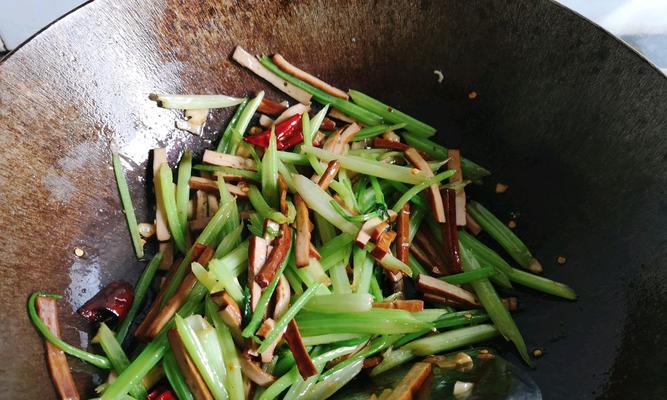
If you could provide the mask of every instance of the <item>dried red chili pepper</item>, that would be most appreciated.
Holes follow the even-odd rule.
[[[121,320],[124,318],[132,304],[134,296],[132,287],[129,283],[122,281],[116,281],[111,283],[101,290],[77,310],[80,315],[92,322],[102,322],[114,318]]]
[[[275,131],[278,150],[286,150],[302,142],[304,138],[303,137],[301,119],[301,114],[297,114],[282,122],[275,126]],[[251,136],[245,136],[244,141],[260,147],[266,148],[268,147],[271,131],[267,130],[260,134]]]
[[[173,393],[169,390],[163,390],[160,388],[158,388],[149,393],[146,399],[147,400],[177,400]]]

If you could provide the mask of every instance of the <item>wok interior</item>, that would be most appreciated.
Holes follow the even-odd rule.
[[[519,234],[542,261],[548,276],[574,286],[581,298],[574,304],[522,291],[517,319],[529,347],[545,348],[545,355],[530,372],[548,398],[625,398],[630,386],[650,397],[661,393],[660,368],[641,368],[645,365],[662,365],[652,346],[665,322],[664,254],[665,199],[665,78],[635,53],[591,24],[548,1],[401,1],[375,4],[361,1],[229,3],[202,1],[187,6],[158,0],[120,4],[99,0],[55,24],[3,63],[0,80],[2,143],[7,150],[0,187],[7,201],[2,204],[2,227],[14,239],[6,243],[1,297],[11,318],[1,348],[8,367],[0,380],[12,398],[35,398],[53,395],[41,355],[41,342],[25,317],[24,302],[29,292],[46,289],[67,295],[61,304],[61,321],[67,341],[86,344],[88,328],[71,312],[100,287],[115,279],[135,280],[141,267],[134,259],[109,168],[108,145],[114,141],[132,166],[130,180],[139,220],[149,220],[151,199],[145,161],[150,148],[167,145],[172,162],[185,146],[200,150],[212,142],[229,112],[215,111],[201,139],[173,129],[176,113],[158,109],[147,98],[150,92],[246,94],[268,86],[231,62],[228,55],[238,42],[254,53],[281,52],[288,60],[338,86],[360,89],[438,127],[442,144],[462,148],[463,154],[492,170],[494,175],[470,192],[503,217],[517,216]],[[72,361],[81,388],[91,388],[88,366]],[[495,195],[492,190],[498,180],[511,186],[507,194]],[[568,257],[566,266],[558,266],[554,261],[559,254]],[[83,247],[87,255],[77,259],[72,247]],[[34,237],[40,237],[40,252],[35,252]],[[268,97],[284,98],[269,88]],[[443,72],[441,83],[434,70]]]

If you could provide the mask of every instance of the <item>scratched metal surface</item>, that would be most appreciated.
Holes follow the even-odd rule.
[[[230,51],[238,42],[254,53],[281,51],[287,58],[341,87],[355,87],[373,94],[438,126],[445,144],[463,144],[464,153],[497,172],[486,187],[473,190],[504,218],[518,210],[519,232],[544,262],[548,275],[572,284],[581,296],[576,304],[520,291],[521,311],[516,315],[530,347],[543,346],[547,352],[531,373],[548,399],[667,397],[664,381],[665,353],[658,338],[666,325],[665,257],[667,125],[666,78],[637,54],[601,30],[549,1],[315,1],[123,1],[97,0],[55,23],[0,64],[0,249],[1,381],[3,397],[15,399],[53,398],[40,340],[26,316],[25,299],[35,289],[63,293],[60,309],[64,337],[73,344],[87,346],[92,331],[72,312],[103,285],[119,277],[133,282],[143,265],[133,259],[109,161],[109,144],[115,142],[123,155],[140,221],[152,219],[147,161],[148,149],[166,144],[172,163],[184,146],[202,149],[216,138],[216,130],[229,115],[215,111],[201,140],[174,128],[176,113],[156,108],[147,98],[151,92],[248,94],[267,86],[229,60]],[[92,368],[71,360],[81,392],[88,393],[100,379]],[[489,194],[496,179],[510,184],[510,192],[503,196]],[[568,265],[559,268],[552,261],[560,253],[568,256]],[[435,69],[443,71],[444,82],[436,83]],[[75,246],[86,251],[82,259],[73,255]],[[476,101],[466,99],[470,90],[479,92]],[[269,88],[271,98],[284,98]]]

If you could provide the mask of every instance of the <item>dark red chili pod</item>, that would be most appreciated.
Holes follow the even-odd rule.
[[[124,318],[131,306],[134,297],[133,288],[129,283],[122,281],[114,281],[105,287],[78,309],[79,314],[91,322],[103,322],[114,318],[121,320]]]

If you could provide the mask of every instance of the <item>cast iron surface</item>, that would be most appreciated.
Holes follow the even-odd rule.
[[[173,0],[123,1],[98,0],[59,20],[0,64],[0,226],[1,230],[0,333],[0,387],[6,399],[54,398],[45,365],[41,340],[27,318],[25,303],[30,291],[45,290],[65,294],[60,306],[63,334],[70,343],[87,346],[92,332],[73,311],[107,282],[117,279],[135,280],[143,264],[134,260],[109,161],[109,143],[115,141],[123,155],[140,221],[151,220],[146,162],[149,148],[167,145],[172,163],[185,145],[200,149],[216,140],[215,130],[229,114],[215,111],[202,139],[174,129],[175,112],[156,108],[147,96],[152,92],[247,94],[268,86],[230,61],[229,54],[237,42],[254,53],[282,52],[289,60],[342,87],[359,88],[438,126],[444,143],[463,146],[464,154],[495,171],[485,187],[472,190],[505,219],[518,212],[518,231],[543,262],[547,275],[571,284],[581,296],[574,304],[522,291],[517,319],[530,348],[543,346],[545,353],[531,373],[547,399],[667,398],[664,379],[667,359],[661,339],[666,324],[666,239],[667,80],[643,58],[602,30],[549,1],[520,0],[416,1],[203,1],[181,2]],[[94,384],[87,375],[93,369],[71,359],[81,391],[89,393]],[[496,180],[510,184],[510,191],[502,196],[490,193]],[[568,256],[565,267],[554,264],[557,255]],[[444,81],[438,84],[434,69],[443,71]],[[74,255],[76,246],[86,251],[80,259]],[[479,94],[473,102],[466,95],[473,90]],[[269,88],[270,98],[284,98]]]

